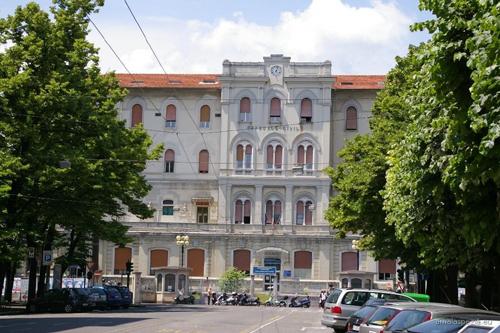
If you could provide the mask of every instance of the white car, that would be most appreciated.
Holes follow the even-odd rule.
[[[473,321],[464,326],[458,333],[500,333],[500,320],[476,320],[478,321]]]

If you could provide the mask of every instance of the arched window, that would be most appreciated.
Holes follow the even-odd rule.
[[[175,292],[175,274],[173,274],[169,273],[171,274],[166,274],[165,277],[164,291],[169,292]]]
[[[132,249],[128,247],[117,247],[119,248],[115,248],[114,259],[114,274],[120,274],[126,271],[126,263],[132,259]]]
[[[201,150],[199,154],[199,173],[208,173],[209,167],[209,154],[207,150]]]
[[[249,98],[247,97],[245,97],[240,100],[240,122],[251,122],[251,102]]]
[[[357,130],[357,110],[355,107],[351,106],[347,108],[346,113],[346,130]]]
[[[270,123],[281,123],[281,112],[282,114],[281,107],[281,101],[279,98],[275,97],[271,99],[270,108]]]
[[[210,126],[210,107],[207,105],[205,105],[201,107],[200,112],[200,128],[209,128]]]
[[[312,252],[308,251],[296,251],[294,254],[294,277],[299,278],[307,279],[311,279],[312,271]]]
[[[176,126],[176,106],[172,104],[169,104],[166,109],[166,122],[165,124],[166,128],[175,128]]]
[[[168,149],[165,153],[165,172],[168,173],[173,173],[174,171],[175,156],[175,152],[171,149]]]
[[[154,268],[165,267],[169,266],[168,265],[168,252],[167,250],[159,249],[155,249],[157,250],[152,250],[150,253],[150,275],[154,275]]]
[[[282,169],[283,159],[283,153],[282,155],[283,150],[281,145],[277,144],[270,144],[267,146],[266,155],[267,153],[266,159],[267,163],[266,164],[266,168],[270,170],[273,169],[280,170]]]
[[[312,101],[308,98],[304,98],[303,100],[302,98],[301,105],[300,118],[301,122],[305,122],[308,123],[312,121]]]
[[[303,199],[296,202],[296,224],[299,225],[312,225],[312,211],[313,205],[312,201],[305,199]]]
[[[235,250],[233,253],[233,267],[248,274],[250,273],[251,259],[251,254],[250,250],[240,249],[239,250]]]
[[[281,220],[281,216],[282,212],[281,207],[281,202],[282,201],[274,199],[276,200],[269,199],[271,200],[267,200],[266,204],[265,223],[266,224],[280,224]]]
[[[167,216],[171,216],[175,214],[173,212],[174,204],[173,200],[163,200],[162,205],[162,215]]]
[[[297,166],[301,166],[305,169],[303,170],[311,171],[313,170],[314,162],[314,147],[309,143],[302,143],[304,144],[300,144],[297,148]]]
[[[204,261],[205,257],[204,254],[204,250],[200,249],[188,249],[187,254],[187,267],[191,269],[190,277],[191,276],[195,276],[199,277],[204,276]]]
[[[245,169],[249,170],[252,169],[253,161],[253,148],[251,144],[247,143],[241,143],[243,144],[238,144],[236,148],[236,168],[239,169]]]
[[[341,270],[342,272],[347,271],[358,270],[358,264],[357,253],[355,252],[343,252],[341,255]]]
[[[251,201],[248,199],[239,199],[235,201],[234,222],[236,224],[250,224],[251,220]]]
[[[139,104],[135,104],[132,108],[131,127],[135,127],[142,123],[143,121],[143,109],[141,105]]]

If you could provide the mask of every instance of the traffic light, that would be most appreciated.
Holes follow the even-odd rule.
[[[133,263],[131,261],[127,261],[126,264],[126,270],[127,274],[131,274],[129,273],[133,272]]]
[[[398,277],[398,281],[404,282],[404,271],[402,269],[398,269],[397,272]]]

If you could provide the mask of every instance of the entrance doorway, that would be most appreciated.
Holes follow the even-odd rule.
[[[267,290],[272,290],[274,279],[277,279],[277,291],[279,291],[280,287],[280,282],[281,262],[281,258],[269,257],[271,258],[264,258],[264,266],[269,267],[275,267],[276,269],[276,276],[266,275],[264,277],[264,290],[269,291]]]

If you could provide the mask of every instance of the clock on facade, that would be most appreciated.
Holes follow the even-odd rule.
[[[282,68],[280,66],[276,65],[275,65],[271,67],[270,71],[272,75],[277,76],[281,74],[282,72]]]

